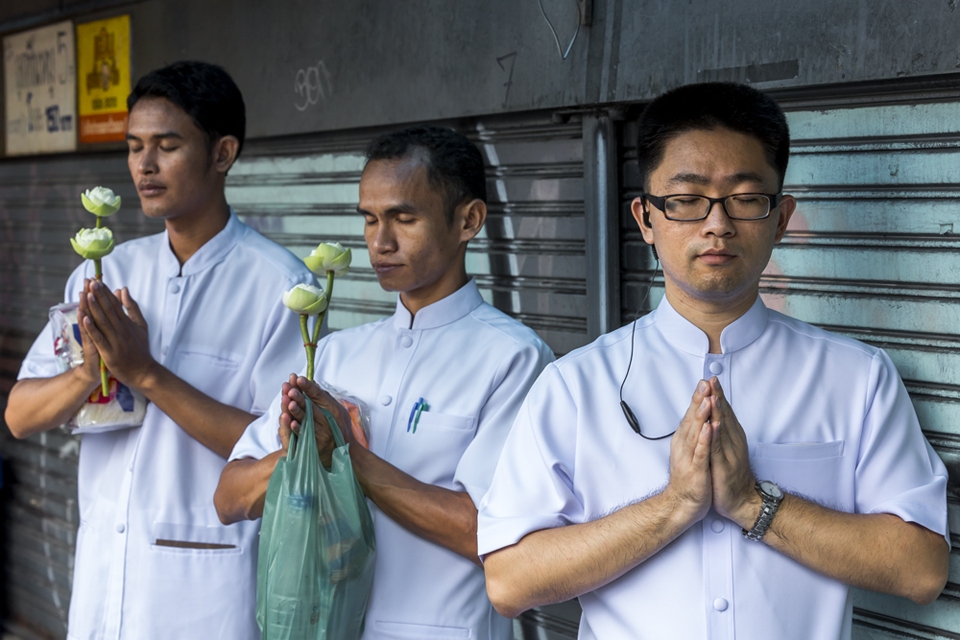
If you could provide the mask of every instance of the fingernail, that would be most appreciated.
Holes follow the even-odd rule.
[[[706,392],[707,388],[707,384],[705,381],[701,380],[699,383],[697,388],[698,392],[702,393]]]
[[[709,400],[705,397],[701,403],[700,408],[701,410],[705,410],[709,405]]]

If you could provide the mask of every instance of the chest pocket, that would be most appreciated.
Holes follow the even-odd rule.
[[[476,418],[426,411],[421,413],[417,426],[416,432],[401,430],[395,436],[391,458],[391,462],[420,481],[452,489],[452,482],[459,461],[474,437],[476,429]]]
[[[236,375],[240,367],[241,359],[239,355],[228,352],[213,352],[191,347],[180,350],[177,355],[177,366],[175,374],[196,388],[210,395],[212,390],[222,388],[225,382]]]
[[[835,505],[839,496],[839,490],[842,480],[844,441],[800,443],[757,443],[751,458],[751,464],[758,480],[770,480],[788,492],[793,492],[824,503],[828,506]]]

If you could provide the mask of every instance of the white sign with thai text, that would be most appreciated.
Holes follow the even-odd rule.
[[[76,150],[76,75],[74,30],[72,22],[66,21],[57,24],[4,37],[5,112],[6,154],[13,155],[71,151]]]

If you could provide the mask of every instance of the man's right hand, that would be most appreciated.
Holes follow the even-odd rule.
[[[677,510],[686,516],[691,524],[702,519],[711,507],[713,495],[710,464],[710,457],[712,430],[709,421],[711,415],[710,386],[706,381],[701,380],[694,393],[691,402],[676,432],[671,439],[670,466],[670,480],[664,492],[665,497],[669,497]]]
[[[99,386],[100,382],[100,354],[96,347],[94,340],[89,334],[84,325],[83,320],[85,306],[84,301],[86,295],[90,292],[89,288],[92,280],[85,280],[84,289],[80,297],[80,309],[78,309],[78,326],[81,334],[82,350],[84,360],[82,364],[74,368],[75,375],[84,382],[94,387]]]

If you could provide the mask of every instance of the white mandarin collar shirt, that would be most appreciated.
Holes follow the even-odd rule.
[[[636,322],[635,358],[623,393],[647,436],[669,435],[680,422],[699,380],[717,375],[746,434],[755,476],[836,509],[853,513],[890,513],[944,535],[947,540],[946,469],[921,432],[912,404],[892,363],[883,351],[827,332],[767,309],[760,300],[721,333],[722,354],[709,354],[707,335],[677,313],[665,298],[656,311]],[[618,390],[629,363],[631,328],[629,324],[548,366],[529,394],[508,439],[489,490],[481,502],[478,526],[480,555],[514,544],[531,531],[595,520],[662,490],[669,480],[670,439],[648,442],[632,431],[619,408]],[[811,571],[761,543],[746,541],[737,525],[713,511],[656,554],[611,583],[582,596],[581,640],[624,640],[636,638],[829,640],[850,638],[852,605],[848,587]]]
[[[68,640],[167,640],[174,638],[241,640],[261,637],[255,621],[258,528],[254,522],[223,527],[211,500],[226,461],[197,442],[154,405],[149,403],[142,427],[82,436],[78,480],[80,518],[68,629]],[[221,402],[255,414],[263,414],[289,372],[302,366],[303,352],[297,316],[281,305],[282,292],[299,283],[314,283],[312,275],[294,255],[250,229],[232,214],[224,229],[204,245],[181,267],[170,247],[166,232],[120,244],[103,262],[104,283],[112,289],[128,287],[148,322],[151,355],[168,369],[199,390]],[[48,377],[58,374],[50,325],[36,339],[22,366],[19,378]],[[93,277],[93,265],[89,260],[74,270],[65,287],[65,301],[76,302],[85,277]],[[216,548],[191,548],[211,544]]]
[[[393,317],[331,334],[320,342],[316,359],[316,379],[362,400],[372,416],[369,443],[374,453],[422,482],[469,493],[475,504],[486,491],[503,443],[525,395],[544,366],[554,357],[533,331],[485,303],[472,280],[455,293],[418,311],[411,324],[411,315],[399,300]],[[497,614],[487,599],[483,572],[475,564],[404,529],[369,501],[374,518],[377,547],[376,566],[363,640],[454,638],[505,640],[512,638],[511,623]],[[281,447],[277,433],[280,401],[279,394],[270,405],[270,412],[250,425],[232,453],[230,459],[261,458]],[[429,404],[413,428],[411,410],[421,398]]]

